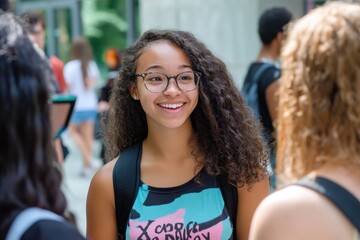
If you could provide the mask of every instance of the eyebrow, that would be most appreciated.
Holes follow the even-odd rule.
[[[164,69],[164,67],[160,65],[151,65],[151,66],[145,69],[145,71],[147,71],[153,69],[157,70],[158,69]],[[190,68],[192,69],[192,66],[184,64],[185,65],[181,65],[178,67],[179,69]]]

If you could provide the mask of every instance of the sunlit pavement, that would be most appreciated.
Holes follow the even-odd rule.
[[[63,167],[64,180],[63,183],[63,190],[67,199],[68,203],[69,209],[76,217],[77,225],[81,233],[85,236],[86,230],[86,199],[89,186],[92,177],[96,171],[96,169],[91,175],[84,177],[79,175],[82,168],[82,159],[80,153],[75,144],[67,132],[65,132],[62,137],[64,144],[68,147],[69,153],[65,160]],[[99,157],[101,145],[100,141],[95,140],[93,155],[95,166],[100,167],[102,163]]]

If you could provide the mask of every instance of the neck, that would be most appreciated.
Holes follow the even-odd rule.
[[[170,128],[165,128],[159,129],[156,127],[150,125],[149,128],[148,137],[144,141],[144,149],[150,153],[158,159],[162,159],[166,160],[175,161],[186,159],[190,157],[193,150],[193,147],[190,142],[190,139],[193,133],[193,131],[190,119],[181,126],[182,127],[172,129]]]
[[[277,48],[275,48],[274,44],[270,44],[270,45],[262,47],[260,52],[257,58],[257,61],[260,61],[266,59],[272,61],[277,61],[278,59],[278,52]]]

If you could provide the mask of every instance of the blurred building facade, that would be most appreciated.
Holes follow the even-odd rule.
[[[152,28],[163,28],[185,30],[191,32],[208,46],[210,50],[223,60],[229,69],[238,87],[242,85],[244,76],[247,68],[251,61],[255,59],[261,45],[257,31],[257,25],[259,16],[265,9],[275,6],[283,6],[289,9],[293,13],[295,18],[302,16],[306,10],[307,5],[306,1],[298,0],[195,0],[140,0],[140,28],[142,32]]]
[[[95,60],[102,71],[103,80],[107,78],[107,68],[103,58],[107,49],[111,48],[124,49],[127,45],[128,23],[125,17],[127,9],[125,7],[128,1],[134,6],[138,0],[58,0],[9,0],[11,4],[11,11],[19,15],[27,11],[36,11],[42,13],[45,19],[46,25],[46,42],[45,51],[48,56],[55,55],[65,62],[70,61],[70,49],[72,41],[78,36],[85,36],[92,43]],[[128,8],[133,12],[139,12],[134,8]],[[101,85],[102,81],[98,84]]]
[[[324,4],[327,0],[180,0],[139,0],[140,33],[152,28],[161,28],[185,30],[191,32],[208,46],[210,50],[223,60],[226,64],[236,83],[239,88],[242,86],[246,71],[251,61],[256,59],[261,43],[257,31],[258,18],[263,11],[268,8],[278,6],[287,7],[293,14],[295,19],[302,16],[312,9],[320,5]],[[360,0],[341,0],[345,2],[360,2]]]
[[[101,61],[101,55],[107,46],[122,49],[134,41],[142,33],[150,28],[175,29],[190,31],[201,40],[219,57],[226,63],[237,85],[241,87],[246,70],[251,61],[255,59],[261,45],[257,32],[257,24],[260,14],[267,8],[277,6],[284,6],[292,12],[295,18],[301,17],[309,10],[324,3],[326,0],[95,0],[9,0],[14,11],[19,14],[25,11],[33,10],[42,11],[46,17],[47,27],[47,40],[46,51],[48,55],[55,54],[65,61],[68,59],[70,45],[74,37],[81,35],[89,37],[94,46],[96,60]],[[101,4],[110,7],[117,5],[121,7],[108,10],[98,9]],[[104,22],[113,26],[111,31],[104,27]],[[92,27],[90,32],[85,30],[90,23],[97,27]],[[116,36],[108,34],[115,31],[120,32]],[[360,2],[360,0],[342,0],[349,2]],[[106,47],[99,49],[103,42]],[[102,25],[97,23],[103,21]]]

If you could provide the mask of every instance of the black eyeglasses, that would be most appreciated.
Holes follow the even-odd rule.
[[[142,77],[145,87],[149,92],[156,93],[164,92],[167,88],[169,84],[170,79],[174,77],[177,87],[183,92],[188,92],[192,91],[196,89],[199,83],[201,77],[201,73],[194,71],[186,71],[174,76],[167,76],[166,74],[157,72],[146,72],[139,74],[135,74],[136,77]]]

